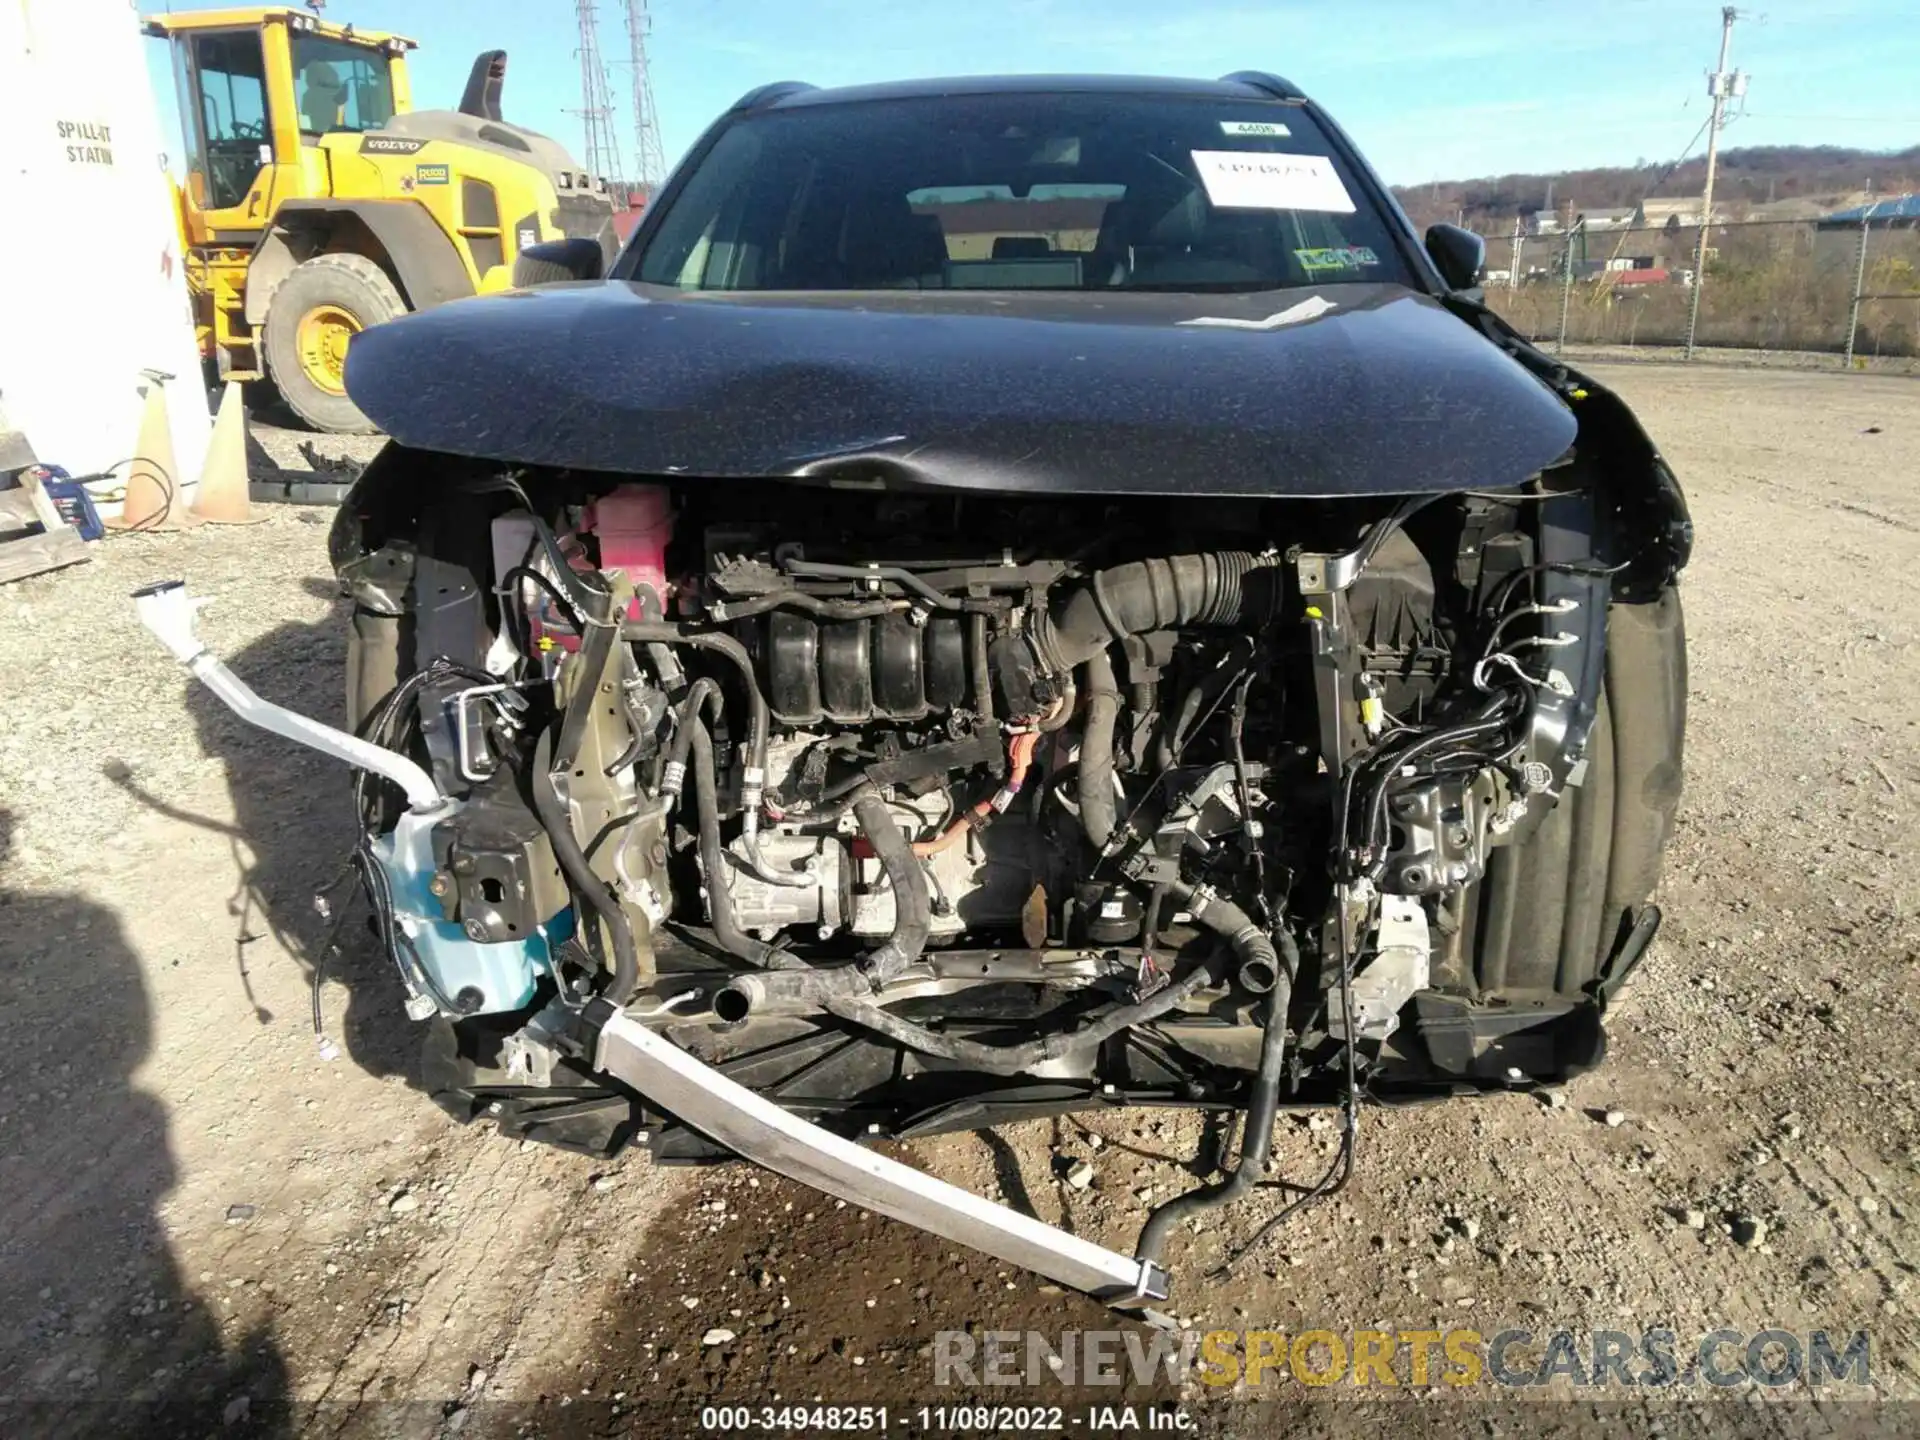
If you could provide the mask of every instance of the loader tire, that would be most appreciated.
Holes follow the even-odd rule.
[[[347,395],[344,384],[346,352],[353,335],[405,313],[408,307],[391,279],[375,261],[354,253],[327,253],[298,264],[271,296],[265,326],[265,350],[269,374],[286,405],[305,423],[319,432],[368,435],[378,430]]]

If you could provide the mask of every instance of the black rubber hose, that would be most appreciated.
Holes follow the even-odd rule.
[[[1266,621],[1279,612],[1281,557],[1244,552],[1216,552],[1147,559],[1099,571],[1047,615],[1038,635],[1038,653],[1057,674],[1070,672],[1123,636],[1186,626],[1214,626]]]
[[[1103,852],[1115,832],[1117,810],[1114,791],[1115,735],[1120,703],[1116,676],[1108,650],[1101,649],[1086,662],[1085,696],[1086,701],[1078,769],[1077,793],[1082,827],[1094,848]]]
[[[1197,716],[1205,697],[1201,683],[1196,682],[1187,686],[1182,694],[1178,708],[1169,719],[1163,719],[1163,729],[1156,748],[1156,761],[1162,770],[1171,769],[1179,763],[1180,754],[1185,742],[1185,733]]]
[[[689,751],[693,742],[692,731],[699,722],[699,715],[703,704],[707,707],[714,722],[718,723],[722,713],[722,692],[718,682],[703,676],[692,684],[677,711],[674,733],[670,741],[667,758],[667,767],[663,773],[663,786],[670,796],[677,795],[683,787]]]
[[[848,579],[864,583],[874,580],[890,580],[915,593],[930,605],[940,609],[958,610],[964,607],[961,599],[941,592],[919,576],[903,567],[850,565],[787,560],[784,567],[790,574],[802,577]]]
[[[653,662],[659,682],[667,691],[677,690],[685,678],[667,645],[655,641],[646,646],[647,655]],[[650,586],[642,586],[636,595],[641,607],[641,619],[651,623],[660,623],[663,618],[661,599]]]
[[[988,659],[988,631],[986,617],[978,613],[970,617],[970,666],[975,709],[982,720],[990,724],[994,717],[991,676]]]
[[[735,921],[727,878],[727,860],[720,832],[713,743],[706,727],[695,715],[684,728],[690,740],[701,861],[706,877],[712,930],[717,941],[727,952],[760,969],[798,968],[805,963],[789,953],[745,934]]]
[[[1263,918],[1267,913],[1267,883],[1264,847],[1259,837],[1253,833],[1254,799],[1244,750],[1243,735],[1249,692],[1257,671],[1249,668],[1236,688],[1229,728],[1231,756],[1234,766],[1242,816],[1247,823],[1248,838],[1255,871],[1255,891]],[[1247,967],[1243,967],[1243,983],[1247,983]]]
[[[892,936],[866,960],[868,973],[875,985],[883,984],[911,967],[923,953],[931,933],[931,902],[927,876],[906,837],[875,790],[869,790],[854,801],[852,809],[863,833],[885,871],[894,897],[895,918]]]
[[[1257,1068],[1251,1084],[1239,1163],[1231,1176],[1219,1184],[1185,1193],[1157,1207],[1149,1216],[1140,1233],[1135,1258],[1159,1264],[1167,1239],[1177,1224],[1197,1213],[1243,1197],[1255,1187],[1268,1162],[1284,1070],[1288,1016],[1293,983],[1299,964],[1298,945],[1282,925],[1276,935],[1285,962],[1275,967],[1278,978],[1268,996],[1265,1029]]]
[[[561,611],[563,616],[578,634],[585,634],[586,623],[573,600],[552,577],[529,566],[518,565],[510,568],[501,576],[500,587],[512,594],[517,594],[517,587],[522,582],[530,583],[545,593]]]
[[[620,695],[621,711],[630,732],[629,742],[617,758],[603,769],[603,775],[611,776],[636,765],[654,731],[656,721],[639,703],[638,688],[642,681],[638,661],[632,647],[624,647],[619,654],[622,676]]]
[[[796,590],[786,590],[736,601],[717,602],[707,607],[715,620],[729,622],[754,617],[775,609],[788,608],[802,610],[810,614],[836,620],[853,620],[873,618],[904,610],[908,602],[884,599],[864,601],[820,597]]]
[[[770,717],[767,702],[759,687],[751,658],[741,642],[729,635],[711,631],[690,631],[673,622],[628,621],[621,625],[620,636],[629,642],[679,644],[709,650],[728,660],[739,672],[749,700],[748,768],[763,784],[770,728]]]
[[[1407,764],[1448,744],[1463,742],[1505,730],[1512,722],[1507,718],[1495,718],[1472,722],[1433,732],[1392,753],[1392,762],[1375,786],[1370,796],[1363,832],[1363,843],[1371,845],[1382,839],[1386,833],[1385,813],[1387,784]]]
[[[552,741],[543,735],[536,751],[533,799],[535,810],[548,834],[557,859],[577,895],[601,917],[606,926],[613,947],[614,974],[603,997],[615,1005],[624,1005],[631,999],[639,980],[638,952],[630,920],[618,900],[603,880],[593,872],[589,859],[575,837],[570,812],[549,769]]]
[[[1369,527],[1356,553],[1353,573],[1356,577],[1376,556],[1388,538],[1404,526],[1405,522],[1418,512],[1442,498],[1443,491],[1408,497],[1400,502],[1393,511]]]
[[[1169,888],[1165,883],[1152,885],[1143,920],[1141,940],[1142,951],[1157,964],[1157,952],[1162,914]]]
[[[1063,729],[1072,718],[1078,702],[1077,687],[1070,675],[1065,675],[1059,687],[1059,695],[1049,714],[1038,721],[1034,727],[1038,733],[1047,734]]]
[[[1045,1036],[1010,1046],[991,1045],[938,1034],[891,1013],[873,1001],[850,996],[828,999],[826,1008],[835,1015],[872,1030],[908,1048],[997,1076],[1017,1076],[1043,1063],[1095,1047],[1134,1026],[1150,1022],[1167,1013],[1217,978],[1215,966],[1203,962],[1174,982],[1135,1004],[1111,1008],[1081,1030]],[[1272,944],[1237,906],[1216,898],[1202,905],[1194,918],[1226,940],[1242,965],[1265,957],[1277,967]],[[1169,885],[1169,893],[1182,903],[1198,903],[1194,890],[1183,884]]]

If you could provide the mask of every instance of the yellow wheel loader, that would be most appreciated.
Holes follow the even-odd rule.
[[[605,177],[589,176],[556,141],[502,121],[498,102],[507,58],[497,50],[478,56],[458,111],[413,110],[403,37],[330,22],[293,7],[250,7],[149,17],[145,31],[171,45],[186,146],[185,181],[177,195],[182,243],[203,354],[225,379],[270,379],[289,408],[315,429],[356,434],[374,429],[344,392],[344,362],[352,337],[370,325],[462,296],[508,288],[518,253],[537,243],[566,238],[595,239],[612,255],[614,207]]]

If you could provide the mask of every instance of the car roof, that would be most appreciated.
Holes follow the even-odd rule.
[[[795,81],[761,87],[741,99],[735,109],[789,109],[884,100],[930,98],[961,95],[1079,93],[1126,95],[1156,94],[1247,101],[1304,100],[1298,88],[1277,76],[1253,72],[1238,72],[1215,80],[1124,75],[1040,74],[930,78],[821,89]]]

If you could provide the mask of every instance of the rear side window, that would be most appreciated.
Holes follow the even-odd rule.
[[[1207,98],[1066,93],[953,96],[800,105],[749,116],[729,126],[696,167],[641,256],[637,279],[691,290],[1046,289],[1259,290],[1360,281],[1411,282],[1382,217],[1313,121],[1298,105]]]

